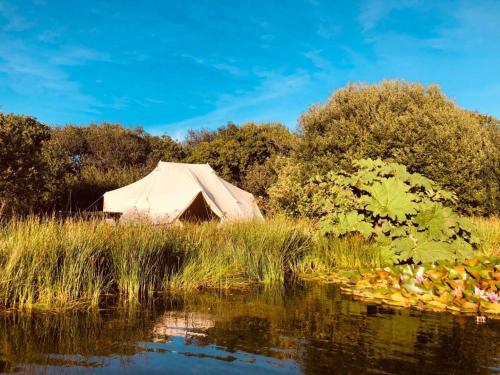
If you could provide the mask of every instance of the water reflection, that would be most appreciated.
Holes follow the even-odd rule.
[[[335,286],[309,284],[304,287],[270,292],[256,292],[249,294],[218,295],[211,293],[200,293],[159,299],[151,306],[133,309],[116,309],[94,313],[11,315],[0,315],[0,372],[26,372],[157,373],[247,373],[251,372],[320,374],[327,373],[360,373],[369,372],[392,373],[459,373],[476,374],[500,372],[500,321],[489,320],[484,324],[478,325],[474,318],[386,309],[367,305],[342,297]]]

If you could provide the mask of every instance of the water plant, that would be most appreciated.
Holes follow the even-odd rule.
[[[422,310],[443,311],[496,314],[500,314],[500,257],[484,257],[469,259],[459,264],[444,261],[418,265],[406,265],[380,268],[375,270],[358,272],[345,272],[343,291],[361,298],[375,301],[386,304],[404,307],[410,307]]]

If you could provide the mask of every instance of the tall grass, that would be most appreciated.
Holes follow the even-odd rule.
[[[261,223],[256,222],[246,223],[236,223],[219,226],[213,223],[201,226],[193,226],[186,228],[188,247],[185,252],[186,259],[184,267],[171,278],[171,285],[175,288],[184,288],[204,286],[226,288],[232,286],[244,286],[253,283],[260,283],[266,285],[272,285],[283,284],[287,275],[291,273],[300,259],[312,245],[308,232],[303,230],[297,225],[287,220],[279,219]]]
[[[80,304],[97,306],[104,295],[119,295],[122,299],[136,301],[153,293],[171,288],[177,289],[246,287],[254,283],[268,285],[281,284],[310,245],[310,238],[306,232],[291,222],[283,220],[271,220],[264,223],[232,223],[220,225],[214,223],[169,227],[148,225],[128,226],[112,226],[102,221],[87,221],[69,220],[62,222],[51,219],[43,220],[32,218],[24,220],[13,220],[0,229],[0,306],[25,308],[34,307],[69,307]]]
[[[264,222],[187,224],[182,226],[126,225],[111,225],[99,220],[90,221],[42,219],[32,218],[9,221],[0,226],[0,308],[44,308],[56,308],[82,306],[98,306],[106,296],[118,296],[121,301],[140,301],[156,292],[208,288],[247,288],[253,285],[282,286],[291,274],[327,274],[343,269],[374,268],[384,264],[384,259],[376,245],[356,236],[339,239],[327,239],[314,236],[314,224],[310,221],[293,221],[282,218],[271,219]],[[476,217],[475,222],[481,242],[478,255],[498,255],[500,251],[500,218],[480,219]]]
[[[344,238],[329,238],[315,237],[315,244],[311,249],[300,261],[297,266],[297,272],[301,273],[324,274],[335,272],[339,270],[346,269],[375,268],[384,265],[384,259],[379,247],[375,244],[367,241],[361,236],[351,236]]]
[[[500,217],[496,216],[487,218],[481,217],[477,217],[471,218],[474,224],[480,241],[480,245],[478,250],[487,256],[500,256]]]

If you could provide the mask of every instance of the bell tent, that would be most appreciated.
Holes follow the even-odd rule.
[[[148,220],[154,223],[170,223],[178,220],[195,221],[201,221],[217,219],[221,221],[234,220],[264,220],[252,194],[241,189],[220,178],[208,164],[191,164],[164,162],[159,162],[155,169],[145,177],[131,184],[104,194],[103,211],[105,212],[121,214],[121,220]]]

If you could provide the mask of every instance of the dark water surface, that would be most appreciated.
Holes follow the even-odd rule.
[[[0,372],[23,373],[110,373],[146,374],[219,373],[299,373],[314,374],[337,373],[442,373],[484,374],[500,372],[500,320],[490,320],[478,325],[475,318],[439,313],[428,313],[380,308],[353,301],[341,295],[337,287],[330,285],[307,284],[303,286],[280,291],[225,295],[209,293],[163,298],[152,306],[125,310],[117,309],[91,313],[12,315],[0,315]]]

